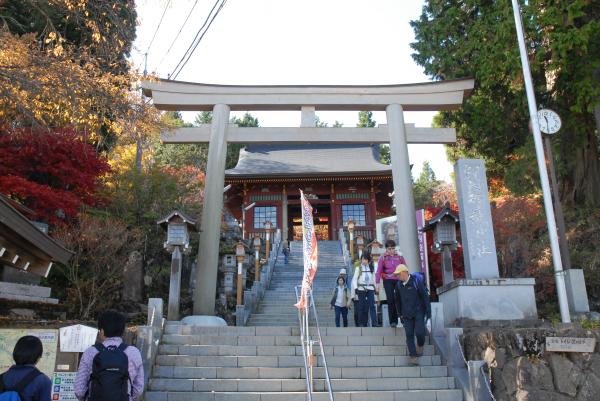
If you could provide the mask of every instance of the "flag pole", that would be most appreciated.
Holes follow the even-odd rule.
[[[512,4],[516,28],[523,73],[534,140],[535,145],[536,157],[539,171],[545,211],[550,241],[556,286],[562,322],[567,323],[571,322],[568,304],[565,281],[559,246],[555,216],[553,207],[548,175],[545,163],[545,159],[542,138],[537,117],[537,107],[525,42],[520,8],[518,0],[512,0]]]

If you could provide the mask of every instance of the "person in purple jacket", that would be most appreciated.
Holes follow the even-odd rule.
[[[101,313],[98,319],[98,326],[100,333],[101,344],[106,348],[120,347],[123,342],[122,337],[125,331],[126,320],[125,316],[115,311],[106,311]],[[141,398],[144,388],[144,371],[140,352],[135,346],[127,346],[123,351],[127,357],[128,376],[128,392],[130,401],[135,401]],[[94,359],[100,353],[95,346],[90,346],[83,354],[79,366],[74,385],[75,394],[79,401],[83,401],[87,399]]]
[[[396,309],[395,294],[395,288],[399,278],[393,274],[399,264],[406,264],[404,257],[396,252],[396,245],[394,240],[388,240],[385,244],[386,250],[384,256],[379,259],[376,274],[376,282],[377,286],[383,278],[383,284],[387,300],[389,321],[392,327],[396,327],[399,316]]]
[[[43,353],[43,345],[39,338],[34,336],[29,335],[20,338],[15,345],[13,352],[13,358],[16,363],[0,376],[0,394],[6,391],[16,391],[19,395],[22,401],[51,401],[51,380],[44,374],[38,370],[35,366],[41,358]]]

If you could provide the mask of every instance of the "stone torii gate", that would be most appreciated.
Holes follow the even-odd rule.
[[[214,315],[220,231],[227,143],[389,143],[390,148],[400,250],[405,254],[409,269],[416,271],[420,266],[412,184],[407,143],[455,143],[455,130],[451,128],[418,128],[404,122],[403,111],[439,111],[459,108],[474,86],[472,78],[415,84],[362,86],[251,86],[219,85],[173,81],[143,81],[142,86],[145,95],[152,98],[155,106],[161,110],[184,111],[213,111],[212,124],[194,128],[179,128],[162,136],[165,143],[209,143],[209,148],[205,187],[205,194],[194,300],[194,315]],[[314,128],[315,110],[353,110],[386,111],[387,125],[376,128]],[[238,127],[229,123],[230,111],[252,111],[256,110],[302,110],[301,127],[287,128]]]

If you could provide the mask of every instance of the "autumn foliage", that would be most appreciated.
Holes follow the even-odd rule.
[[[94,148],[82,140],[78,134],[71,130],[56,130],[50,131],[26,129],[13,130],[1,129],[0,134],[0,187],[3,193],[23,203],[34,211],[37,219],[53,223],[63,222],[67,219],[75,217],[82,205],[96,205],[100,200],[97,194],[99,179],[109,171],[107,161],[97,155]]]
[[[548,295],[553,295],[553,284],[541,277],[551,272],[548,256],[542,252],[546,245],[543,237],[546,233],[544,220],[541,211],[540,201],[538,197],[521,197],[510,195],[503,195],[493,199],[491,209],[500,277],[538,277],[538,289]],[[429,264],[431,271],[431,284],[436,288],[442,285],[441,254],[432,253],[430,246],[428,252]],[[460,237],[460,230],[457,226],[458,250],[452,253],[452,259],[455,278],[464,278],[464,269],[463,250]],[[425,209],[425,216],[428,221],[440,211],[441,207],[430,206]],[[443,199],[456,199],[453,191],[446,191],[440,190]],[[460,217],[458,207],[455,202],[450,204],[454,213]],[[432,243],[432,230],[426,233],[428,245]],[[438,203],[435,196],[431,203]]]

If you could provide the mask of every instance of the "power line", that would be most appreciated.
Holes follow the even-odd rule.
[[[198,38],[200,34],[205,27],[213,12],[217,6],[220,0],[216,0],[214,4],[202,25],[195,35],[191,43],[180,60],[179,61],[169,76],[169,78],[174,75],[175,71],[177,70],[188,54],[192,48],[194,44]]]
[[[194,39],[173,71],[169,76],[169,79],[176,79],[179,74],[185,66],[190,59],[193,53],[205,35],[215,19],[224,6],[227,0],[223,0],[214,14],[212,14],[218,4],[220,0],[216,0],[209,14],[205,20],[203,24],[196,34]],[[203,28],[205,32],[202,32]]]
[[[147,48],[145,55],[146,61],[146,65],[147,63],[147,56],[150,49],[156,37],[158,31],[161,25],[167,10],[171,2],[171,0],[169,0],[166,5],[164,9],[158,24],[156,28],[152,38]],[[144,70],[144,75],[146,75],[146,66]]]
[[[190,17],[197,4],[199,0],[195,0],[195,1],[187,16],[177,34],[170,45],[167,51],[158,64],[159,67],[165,59],[167,57],[178,38]]]
[[[208,31],[213,22],[224,6],[226,4],[227,0],[223,0],[223,1],[210,21],[204,32],[202,34],[194,46],[183,65],[181,66],[179,70],[176,74],[174,78],[176,78],[185,66],[190,59],[200,42]]]

